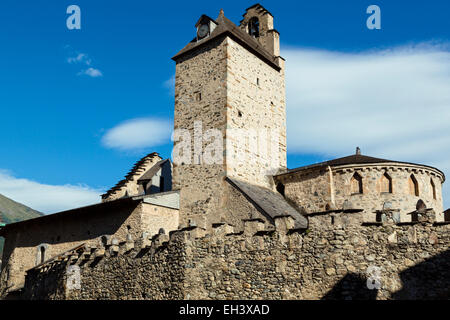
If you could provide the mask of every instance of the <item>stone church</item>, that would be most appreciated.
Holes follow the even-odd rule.
[[[0,293],[7,298],[52,299],[267,299],[376,298],[380,299],[448,297],[448,276],[449,214],[444,212],[442,191],[445,175],[439,169],[424,165],[364,156],[359,148],[350,156],[287,170],[286,157],[286,124],[285,61],[280,55],[280,33],[274,28],[274,16],[259,4],[247,8],[238,26],[226,18],[222,9],[216,19],[203,15],[196,21],[194,38],[172,58],[176,62],[174,130],[189,133],[174,141],[174,151],[188,140],[195,140],[184,149],[183,159],[162,159],[158,153],[151,153],[139,160],[125,177],[103,195],[100,203],[7,225],[0,229],[0,235],[6,239],[0,281]],[[371,267],[380,269],[379,287],[371,292],[365,282]],[[204,152],[213,140],[223,146],[214,152],[220,161],[208,163]],[[416,275],[427,272],[439,278],[425,283]],[[67,270],[76,265],[78,287],[71,284],[72,274]],[[242,140],[235,132],[247,134]],[[206,135],[213,128],[214,134]]]

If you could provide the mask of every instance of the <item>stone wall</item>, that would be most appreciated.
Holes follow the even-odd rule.
[[[142,203],[141,220],[141,230],[145,230],[150,236],[157,234],[162,229],[167,233],[174,230],[178,229],[179,225],[179,210],[162,206],[158,206],[151,204],[146,203]]]
[[[87,258],[81,254],[77,256],[67,255],[64,259],[40,268],[36,268],[28,272],[23,299],[134,299],[183,299],[183,284],[185,280],[186,251],[184,233],[178,233],[172,237],[170,246],[163,246],[163,241],[167,240],[167,235],[157,235],[151,245],[148,238],[142,241],[118,243],[112,240],[106,251],[99,252],[101,248],[88,248],[93,250],[91,255]],[[67,283],[69,277],[66,271],[72,261],[76,261],[75,265],[80,266],[81,288],[71,290]],[[141,245],[135,248],[134,244]]]
[[[226,162],[227,176],[269,188],[273,187],[271,176],[286,168],[286,111],[285,88],[284,61],[280,60],[281,71],[279,71],[270,66],[232,39],[228,39],[227,54],[227,107]]]
[[[65,271],[71,259],[28,271],[25,297],[37,299],[52,297],[58,299],[204,299],[424,299],[449,298],[450,291],[449,225],[428,222],[398,225],[391,220],[379,225],[364,225],[361,213],[336,213],[332,215],[321,215],[309,216],[310,224],[309,229],[303,232],[293,232],[286,228],[290,218],[276,218],[276,230],[267,230],[263,223],[254,220],[245,222],[244,232],[235,233],[233,227],[226,225],[216,225],[210,235],[200,228],[186,229],[172,232],[170,236],[160,235],[151,240],[146,239],[107,248],[105,256],[99,260],[75,261],[81,268],[81,289],[71,290],[59,285],[48,294],[42,284],[51,276],[58,284],[65,283]],[[380,281],[379,289],[368,290],[367,279]]]
[[[327,206],[332,202],[332,195],[329,171],[326,169],[317,169],[319,170],[304,171],[296,172],[286,176],[276,177],[276,182],[284,185],[284,194],[285,198],[297,207],[302,208],[307,212],[315,212],[326,211]]]

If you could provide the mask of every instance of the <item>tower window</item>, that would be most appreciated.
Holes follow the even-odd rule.
[[[382,176],[380,180],[380,192],[383,193],[392,193],[392,179],[388,174],[386,171]]]
[[[356,171],[351,179],[351,194],[362,194],[363,192],[363,183],[362,178]]]
[[[248,25],[249,30],[248,31],[250,35],[256,38],[259,37],[259,19],[256,17],[254,17],[250,19]]]
[[[431,179],[430,178],[431,192],[434,200],[438,199],[437,198],[436,191],[436,188],[433,180]]]
[[[195,100],[198,102],[202,100],[202,97],[201,92],[196,92],[195,95]]]
[[[408,180],[409,189],[409,193],[414,196],[419,196],[419,188],[418,183],[414,175],[412,173]]]

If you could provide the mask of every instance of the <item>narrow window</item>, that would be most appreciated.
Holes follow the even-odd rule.
[[[106,247],[108,240],[106,236],[102,236],[101,239],[102,244],[105,248]]]
[[[202,97],[201,92],[197,92],[193,95],[195,95],[195,100],[198,102],[202,100]]]
[[[249,30],[248,31],[250,35],[256,38],[260,37],[259,36],[259,29],[260,31],[259,25],[259,21],[257,17],[254,17],[249,20],[248,27]]]
[[[164,177],[162,176],[160,176],[160,192],[163,192],[164,190]]]
[[[259,87],[260,83],[259,78],[257,78],[256,81],[256,82]]]
[[[377,212],[376,215],[376,222],[382,222],[382,212]]]
[[[381,193],[392,193],[392,178],[385,172],[382,176],[380,181]]]
[[[419,188],[418,183],[414,175],[412,173],[408,180],[409,189],[409,193],[414,196],[419,196]]]
[[[351,194],[362,194],[363,192],[363,183],[362,178],[356,171],[351,180]]]
[[[40,262],[41,264],[44,263],[45,259],[45,248],[46,247],[42,246],[40,248]]]
[[[436,188],[433,180],[431,178],[430,180],[431,190],[434,201],[435,200],[437,199],[436,192]]]

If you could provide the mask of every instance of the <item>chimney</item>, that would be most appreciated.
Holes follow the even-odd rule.
[[[361,149],[358,147],[356,147],[356,155],[361,155]]]

